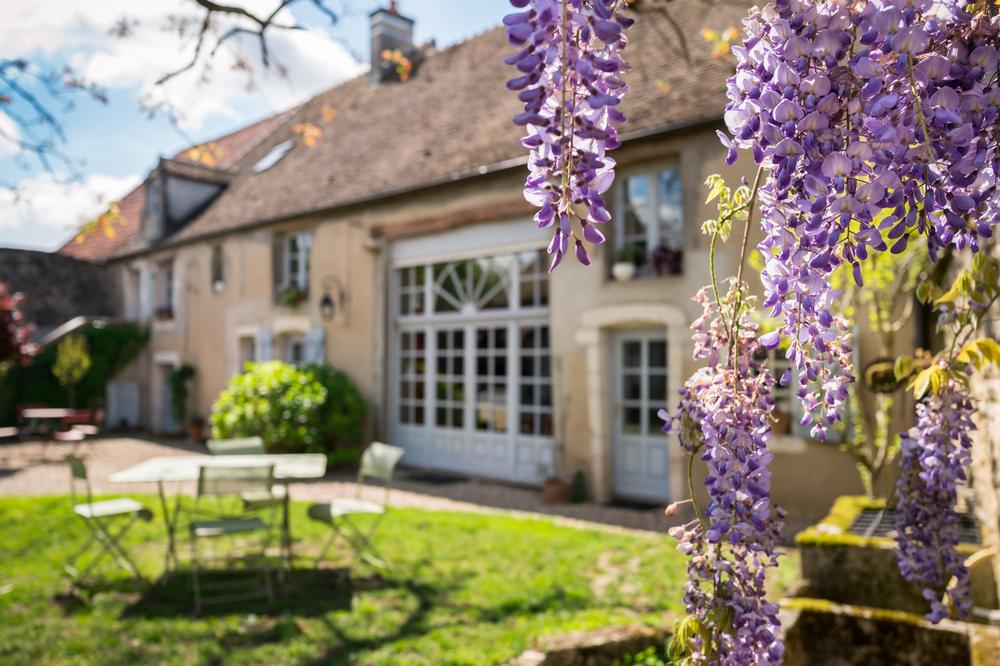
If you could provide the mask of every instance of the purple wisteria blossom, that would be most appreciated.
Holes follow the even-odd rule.
[[[670,530],[688,559],[684,602],[688,613],[701,626],[685,647],[695,663],[728,666],[781,663],[784,647],[779,635],[778,605],[766,600],[765,575],[767,568],[777,565],[776,545],[781,536],[783,511],[771,505],[768,443],[771,433],[773,375],[758,363],[762,349],[756,341],[758,329],[746,312],[729,318],[739,340],[734,356],[727,358],[720,352],[731,347],[730,328],[720,316],[718,305],[710,299],[711,289],[706,287],[693,299],[703,306],[703,313],[691,327],[694,332],[694,358],[707,363],[686,382],[680,392],[679,410],[676,415],[661,414],[666,421],[664,431],[677,430],[681,445],[690,455],[699,457],[707,466],[706,486],[710,502],[694,521]],[[739,297],[735,285],[723,302],[723,310],[732,310]]]
[[[630,67],[621,55],[628,43],[624,30],[634,22],[623,15],[625,0],[510,0],[519,11],[504,17],[509,42],[521,49],[505,60],[520,73],[506,84],[524,104],[524,112],[514,117],[514,123],[527,129],[521,144],[530,149],[529,174],[525,186],[525,198],[539,209],[534,218],[540,228],[554,227],[554,234],[547,251],[552,255],[551,270],[559,264],[573,240],[578,261],[589,266],[590,260],[584,241],[601,244],[605,237],[595,226],[611,221],[604,195],[613,182],[615,162],[606,152],[619,146],[616,125],[626,120],[618,106],[627,89],[622,76]],[[571,222],[572,218],[578,219],[578,231]]]
[[[969,574],[956,547],[959,541],[959,516],[954,509],[957,499],[957,486],[966,480],[965,470],[971,461],[971,432],[975,427],[972,420],[974,405],[968,396],[967,387],[951,379],[937,394],[917,405],[917,425],[902,435],[900,473],[897,485],[896,525],[898,546],[897,557],[900,570],[905,579],[920,586],[931,607],[927,619],[936,622],[949,616],[948,610],[942,601],[945,588],[953,576],[957,583],[947,591],[959,615],[967,615],[971,607]]]
[[[829,274],[843,263],[852,264],[855,281],[861,282],[860,262],[873,252],[902,252],[912,234],[925,234],[932,258],[945,246],[978,251],[1000,221],[998,131],[998,19],[972,3],[923,0],[816,1],[776,0],[752,11],[744,23],[745,41],[733,49],[738,70],[730,80],[725,120],[734,139],[726,141],[732,163],[739,148],[746,148],[771,175],[760,196],[762,203],[765,305],[784,322],[779,334],[766,341],[775,345],[783,335],[806,383],[799,392],[815,425],[813,434],[821,437],[842,412],[851,370],[843,329],[830,311],[837,298],[829,285]]]

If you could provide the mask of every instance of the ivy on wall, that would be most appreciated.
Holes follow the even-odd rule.
[[[91,366],[74,387],[75,406],[79,408],[96,408],[104,406],[106,387],[114,375],[130,363],[144,347],[149,336],[145,329],[131,324],[102,324],[92,323],[74,331],[86,340],[91,359]],[[56,356],[57,345],[51,344],[44,348],[25,366],[10,365],[0,370],[0,424],[13,424],[16,420],[16,406],[24,404],[39,404],[55,407],[69,407],[69,393],[58,381],[53,372]]]

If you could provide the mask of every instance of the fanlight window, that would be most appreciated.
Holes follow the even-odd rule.
[[[446,314],[469,314],[518,308],[526,309],[547,307],[548,301],[547,275],[544,269],[544,250],[524,252],[397,269],[398,289],[398,310],[401,315]],[[429,297],[429,308],[425,308],[425,296]]]

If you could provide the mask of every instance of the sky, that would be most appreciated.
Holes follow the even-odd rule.
[[[246,73],[235,67],[242,60],[256,66],[260,63],[258,47],[252,39],[236,38],[213,57],[210,79],[206,82],[199,67],[158,86],[155,79],[189,62],[193,46],[184,51],[181,39],[163,28],[178,17],[200,17],[197,5],[190,0],[98,0],[94,2],[67,2],[63,0],[5,0],[0,3],[0,61],[23,58],[54,71],[67,64],[107,92],[107,104],[75,95],[71,109],[62,103],[50,104],[67,137],[58,148],[80,164],[72,174],[57,166],[54,173],[41,168],[34,159],[19,156],[8,138],[19,131],[0,105],[0,246],[55,250],[73,235],[74,230],[138,184],[159,159],[300,103],[319,92],[368,69],[368,14],[388,0],[326,0],[339,16],[335,26],[308,2],[299,2],[283,19],[310,27],[305,31],[276,31],[269,37],[274,59],[288,70],[284,77],[273,71],[255,76],[253,90],[248,90]],[[440,48],[461,41],[498,24],[511,5],[505,0],[398,0],[399,12],[415,20],[415,40],[419,45],[433,39]],[[167,99],[183,113],[175,127],[163,113],[150,118],[140,105]],[[240,5],[263,13],[277,5],[277,0],[241,0]],[[129,20],[131,35],[111,38],[109,31],[123,18]]]

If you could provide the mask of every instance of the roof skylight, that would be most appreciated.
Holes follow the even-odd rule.
[[[273,147],[266,155],[253,165],[253,170],[256,174],[262,172],[272,167],[285,157],[294,145],[293,140],[287,140]]]

